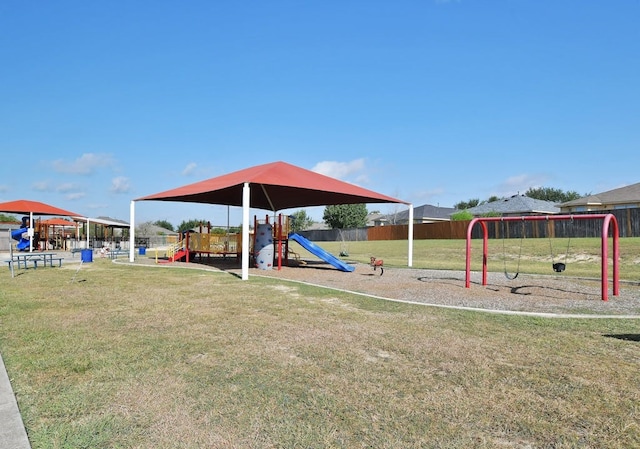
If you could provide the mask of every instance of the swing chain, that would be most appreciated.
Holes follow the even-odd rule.
[[[506,251],[505,240],[506,236],[504,220],[501,220],[502,226],[503,248],[503,259],[504,271],[505,277],[509,280],[513,280],[517,278],[519,274],[520,263],[522,251],[523,241],[525,231],[524,222],[524,217],[522,217],[522,228],[521,232],[520,241],[519,253],[518,258],[517,269],[514,275],[512,276],[507,272],[506,263]]]
[[[554,257],[553,249],[551,241],[551,236],[549,232],[549,240],[550,248],[552,263],[552,267],[555,272],[562,272],[566,269],[566,265],[568,257],[569,248],[570,248],[571,233],[569,233],[566,250],[565,253],[564,262],[555,262]],[[570,224],[573,225],[573,215],[570,218]],[[548,221],[548,216],[547,219]]]

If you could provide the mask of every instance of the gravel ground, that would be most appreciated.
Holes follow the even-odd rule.
[[[268,270],[250,268],[249,276],[265,276],[302,282],[394,300],[408,301],[447,307],[479,309],[490,311],[506,311],[514,313],[545,314],[609,317],[610,316],[640,318],[640,282],[620,282],[619,296],[613,296],[613,280],[609,279],[608,300],[603,302],[600,279],[573,278],[564,274],[544,276],[519,274],[516,279],[510,280],[502,273],[488,273],[486,285],[482,286],[482,272],[471,272],[470,288],[465,288],[465,271],[454,271],[384,267],[383,273],[366,264],[354,264],[354,272],[344,272],[320,261],[307,262],[299,266]],[[207,268],[220,269],[241,276],[241,270],[237,264],[217,262]],[[193,268],[201,264],[174,263],[169,265],[187,265]]]
[[[279,270],[265,270],[251,269],[250,275],[261,275],[299,281],[391,299],[409,301],[443,306],[521,312],[589,315],[632,315],[640,317],[640,283],[620,283],[619,296],[613,296],[611,280],[608,291],[608,301],[602,301],[601,283],[599,279],[581,279],[564,276],[537,276],[520,274],[516,279],[510,280],[502,273],[488,273],[486,285],[482,286],[482,272],[472,272],[469,289],[465,287],[465,272],[401,268],[385,268],[383,274],[366,264],[356,264],[354,272],[342,272],[326,264],[310,264],[299,267],[284,267]]]

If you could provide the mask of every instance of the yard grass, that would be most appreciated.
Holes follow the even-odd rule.
[[[561,262],[567,265],[567,274],[578,277],[599,277],[601,266],[601,238],[559,238],[553,239],[537,238],[535,239],[488,239],[488,270],[496,272],[507,271],[511,273],[518,271],[531,274],[552,274],[552,262]],[[361,263],[368,263],[372,256],[384,260],[385,266],[407,267],[408,242],[403,240],[391,241],[365,241],[319,242],[315,243],[335,255],[346,252],[346,258]],[[413,268],[419,268],[465,271],[466,249],[466,240],[427,240],[414,240],[413,257]],[[620,238],[619,242],[620,256],[620,279],[640,281],[640,238]],[[473,239],[471,244],[472,270],[478,271],[482,270],[482,239]],[[613,259],[613,238],[608,239],[610,273]],[[295,252],[306,253],[293,241],[290,245]]]
[[[486,314],[388,302],[269,278],[253,277],[243,282],[229,273],[113,264],[109,259],[96,259],[76,272],[77,266],[21,271],[13,280],[7,270],[0,278],[0,346],[33,448],[547,448],[640,448],[640,320],[554,319]],[[447,265],[460,255],[459,245],[416,246],[415,267],[461,269]],[[371,253],[399,266],[406,265],[406,241],[396,255],[393,245],[368,246],[369,242],[350,242],[350,256],[366,263]],[[442,246],[441,267],[434,266],[433,254]]]

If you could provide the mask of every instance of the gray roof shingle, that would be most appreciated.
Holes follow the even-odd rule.
[[[560,208],[553,202],[535,199],[522,195],[515,195],[508,198],[498,200],[482,204],[466,210],[475,216],[493,212],[503,214],[556,214],[560,213]]]
[[[563,207],[597,205],[614,204],[620,204],[640,202],[640,183],[634,184],[599,193],[598,194],[590,195],[560,204],[561,207]]]
[[[426,220],[430,219],[439,220],[449,220],[451,214],[457,211],[455,208],[441,207],[425,204],[425,205],[414,207],[414,220]],[[407,222],[409,218],[409,211],[408,209],[389,216],[394,218],[396,222]]]

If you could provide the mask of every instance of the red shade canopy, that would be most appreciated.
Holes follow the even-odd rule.
[[[51,215],[62,216],[79,216],[79,214],[40,202],[27,200],[17,200],[9,202],[0,203],[0,212],[23,214]]]
[[[274,211],[292,208],[329,205],[369,203],[395,203],[410,204],[403,201],[283,162],[274,162],[252,167],[159,193],[139,198],[137,200],[173,201],[238,206],[243,206],[243,189],[244,183],[252,184],[249,207]]]
[[[41,225],[42,224],[49,226],[54,226],[73,227],[77,226],[77,223],[73,221],[68,220],[59,218],[51,218],[53,219],[49,219],[41,221]]]

